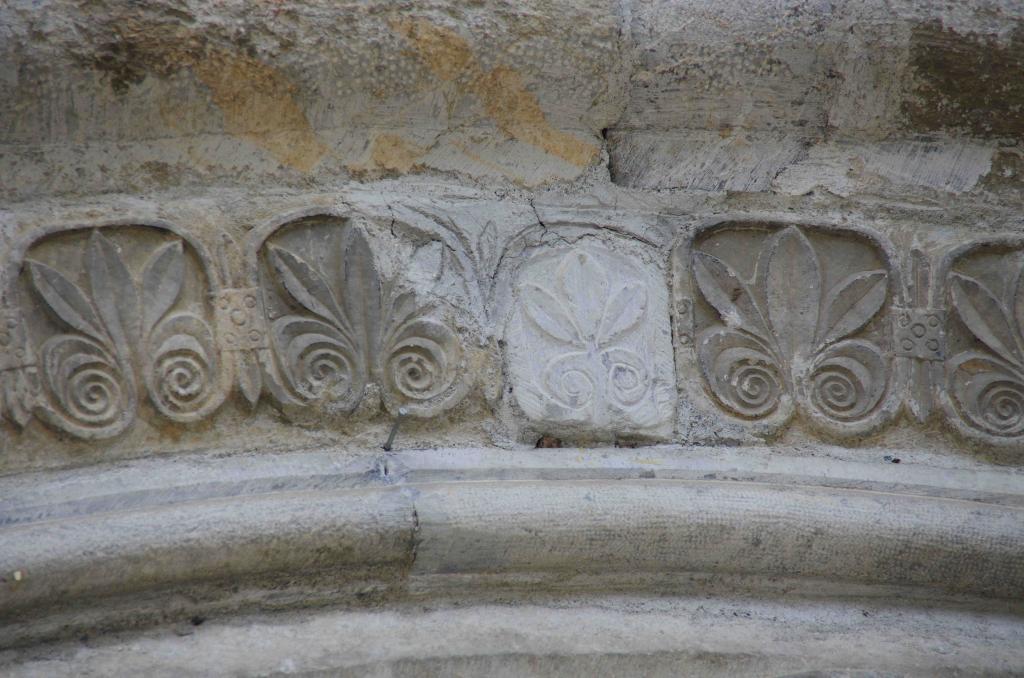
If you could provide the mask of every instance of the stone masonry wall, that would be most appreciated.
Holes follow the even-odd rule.
[[[1019,3],[713,2],[414,3],[14,1],[0,9],[0,75],[6,95],[0,103],[0,472],[69,465],[183,450],[338,446],[353,453],[379,447],[400,418],[399,447],[477,445],[516,448],[555,438],[565,444],[834,445],[855,455],[918,450],[968,466],[976,459],[1018,465],[1024,444],[1024,226],[1022,219],[1022,8]]]

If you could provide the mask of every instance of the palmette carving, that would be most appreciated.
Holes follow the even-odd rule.
[[[264,254],[278,282],[299,312],[290,312],[273,319],[270,329],[278,369],[276,396],[288,404],[328,403],[334,408],[348,412],[360,404],[371,383],[379,384],[386,407],[393,410],[404,406],[411,414],[424,416],[438,412],[457,403],[465,393],[463,351],[459,337],[446,320],[446,304],[440,302],[420,303],[414,292],[401,290],[395,281],[384,280],[375,260],[365,232],[358,226],[341,227],[331,245],[339,249],[336,266],[325,269],[285,247],[269,243]]]
[[[692,254],[692,275],[701,294],[723,323],[703,330],[696,338],[698,364],[710,392],[719,404],[737,416],[753,420],[775,415],[785,417],[797,403],[811,416],[839,426],[854,424],[872,415],[888,389],[889,357],[873,340],[854,336],[879,314],[888,296],[888,272],[880,268],[850,273],[826,290],[818,252],[800,229],[790,225],[765,238],[750,279],[743,279],[726,261],[699,249]]]
[[[595,246],[540,258],[519,286],[519,310],[507,335],[517,402],[530,419],[547,424],[575,424],[601,433],[620,426],[621,430],[649,433],[669,420],[675,401],[674,389],[657,374],[656,365],[664,361],[658,329],[659,317],[651,317],[651,291],[644,280],[635,275],[643,270],[634,263]],[[663,298],[657,305],[665,311]],[[667,312],[661,320],[667,322]]]
[[[31,287],[66,331],[47,337],[39,350],[42,379],[47,397],[41,410],[46,419],[68,432],[84,438],[105,438],[121,433],[134,421],[142,387],[156,410],[173,421],[192,422],[214,410],[223,399],[219,353],[213,332],[203,317],[187,310],[174,310],[183,289],[184,253],[182,241],[176,239],[157,248],[146,261],[136,281],[117,246],[97,229],[90,235],[79,263],[87,284],[82,288],[58,269],[32,259],[26,261]]]
[[[948,280],[948,292],[952,308],[979,346],[959,352],[947,359],[946,368],[948,394],[957,412],[977,431],[997,438],[1012,439],[1024,435],[1024,296],[1024,265],[1016,267],[1005,290],[998,294],[977,278],[958,272],[951,273]]]

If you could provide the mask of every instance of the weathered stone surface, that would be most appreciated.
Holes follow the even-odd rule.
[[[514,308],[505,333],[512,393],[519,408],[534,425],[551,432],[574,431],[607,436],[639,434],[665,438],[670,432],[676,394],[669,378],[673,363],[669,329],[667,292],[660,271],[643,263],[638,257],[615,252],[603,245],[580,241],[573,247],[536,252],[521,268],[515,288]]]
[[[160,673],[183,651],[179,673],[503,671],[518,674],[692,666],[698,675],[840,670],[929,675],[1020,671],[1024,438],[1024,197],[1020,78],[1024,9],[1019,1],[559,0],[544,3],[438,2],[14,0],[0,10],[0,555],[0,673],[108,672],[127,647],[144,648],[130,672]],[[44,643],[169,623],[196,639],[122,635],[82,648]],[[509,636],[508,625],[566,626],[565,606],[583,609],[566,629]],[[328,605],[314,620],[268,616],[270,610]],[[347,646],[317,636],[356,626]],[[703,620],[715,633],[691,642]]]
[[[792,225],[728,224],[703,231],[695,243],[677,252],[681,268],[688,271],[692,280],[678,279],[677,302],[692,309],[693,329],[688,331],[697,370],[716,404],[737,418],[771,426],[785,423],[798,408],[803,416],[834,433],[863,434],[892,416],[898,404],[891,394],[900,392],[902,371],[896,367],[890,347],[889,322],[884,308],[892,295],[890,255],[869,237],[855,232],[809,229]],[[697,397],[693,367],[682,367],[682,382]]]
[[[6,160],[0,167],[3,197],[10,200],[55,193],[150,189],[178,185],[291,186],[328,185],[349,179],[437,171],[533,184],[576,177],[600,157],[600,132],[620,115],[626,60],[616,4],[608,0],[519,8],[499,2],[396,5],[391,2],[248,2],[164,4],[111,0],[86,7],[60,0],[43,3],[19,0],[0,8],[3,42],[0,59],[5,95],[0,112],[0,141]]]

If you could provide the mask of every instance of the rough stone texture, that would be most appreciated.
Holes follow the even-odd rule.
[[[0,546],[1,673],[466,673],[563,675],[628,672],[695,674],[927,675],[1022,672],[1020,599],[1024,588],[1024,180],[1024,5],[1018,2],[735,0],[376,1],[12,0],[0,6]]]

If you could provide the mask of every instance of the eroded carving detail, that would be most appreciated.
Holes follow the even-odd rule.
[[[225,350],[232,351],[255,350],[266,348],[268,344],[263,322],[264,314],[260,291],[256,288],[246,288],[242,289],[225,289],[220,291],[215,301],[217,327],[219,336],[222,338]]]
[[[714,400],[731,412],[743,418],[760,419],[778,413],[784,417],[796,401],[811,415],[842,426],[858,423],[871,415],[886,394],[890,359],[873,339],[855,336],[879,314],[888,296],[888,272],[880,268],[851,272],[827,289],[818,252],[801,230],[790,225],[765,238],[750,277],[744,279],[728,262],[700,248],[692,254],[692,274],[701,293],[723,323],[705,328],[697,337],[697,352],[700,369]]]
[[[463,353],[459,337],[446,320],[443,302],[420,303],[413,292],[399,288],[398,282],[384,279],[376,264],[366,233],[358,226],[343,226],[326,246],[332,250],[329,265],[318,264],[314,259],[273,243],[265,246],[265,258],[295,310],[276,317],[269,327],[280,373],[275,382],[278,399],[297,405],[321,400],[340,410],[352,410],[360,403],[372,382],[379,385],[386,405],[394,410],[403,405],[414,415],[427,416],[454,405],[465,393]]]
[[[593,248],[569,252],[518,286],[522,317],[514,321],[509,343],[515,342],[513,359],[518,402],[529,417],[542,421],[579,422],[600,429],[616,424],[628,430],[654,427],[670,418],[675,396],[673,388],[657,375],[657,349],[646,331],[657,322],[649,316],[650,291],[646,282],[630,274],[631,264],[620,262],[612,263],[614,275],[609,274],[608,254]]]
[[[1024,331],[1024,264],[1013,267],[1004,288],[996,291],[978,277],[955,271],[948,277],[948,293],[952,308],[974,340],[974,345],[950,357],[946,363],[948,393],[957,411],[974,429],[997,438],[1013,438],[1024,435]]]
[[[183,285],[185,263],[182,240],[176,239],[159,247],[146,259],[136,280],[118,247],[97,229],[91,233],[78,264],[64,269],[84,271],[84,287],[59,270],[33,258],[25,262],[32,288],[65,331],[45,338],[39,351],[41,375],[47,397],[42,410],[47,419],[72,434],[88,438],[109,437],[123,432],[136,416],[141,381],[154,407],[163,415],[179,423],[197,420],[215,409],[224,398],[218,383],[221,367],[214,333],[204,318],[189,310],[175,310]]]
[[[30,419],[38,397],[40,385],[35,356],[27,337],[24,320],[17,309],[0,309],[0,413],[19,426],[25,426]]]

